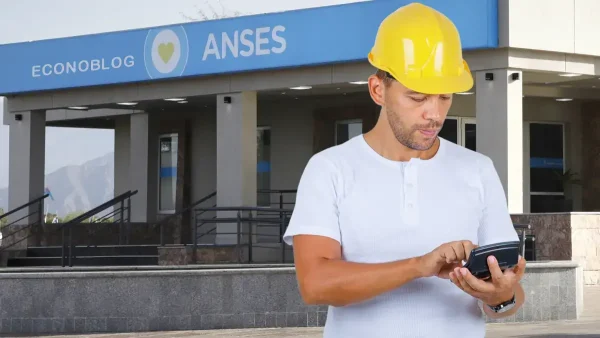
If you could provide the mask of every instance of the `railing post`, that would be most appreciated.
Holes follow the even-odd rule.
[[[37,210],[38,215],[37,220],[37,228],[35,225],[32,227],[32,231],[34,231],[35,235],[34,239],[35,239],[36,246],[41,246],[42,244],[43,224],[44,226],[43,217],[43,199],[42,199],[38,201]]]
[[[164,240],[163,225],[163,221],[160,221],[159,225],[160,241],[160,245],[163,246],[164,246]]]
[[[69,266],[72,267],[73,265],[73,260],[74,250],[72,236],[72,232],[73,224],[69,224]]]
[[[241,263],[242,259],[242,253],[240,252],[241,236],[241,211],[238,211],[237,214],[237,234],[236,249],[238,256],[238,263]]]
[[[197,221],[198,223],[197,215],[198,217],[198,211],[196,211],[194,218],[193,226],[192,231],[192,240],[193,246],[192,259],[192,263],[195,264],[197,263],[196,255],[197,247],[197,239],[198,241],[197,234],[198,226]]]
[[[281,253],[282,263],[285,263],[285,243],[282,238],[282,233],[285,225],[286,219],[286,217],[284,213],[282,211],[281,215],[280,234],[279,238],[281,242]]]
[[[65,227],[63,226],[61,227],[62,237],[62,245],[61,254],[62,252],[61,263],[62,267],[65,267],[65,256],[66,252],[65,248],[66,244],[65,237]]]
[[[131,230],[131,198],[130,196],[127,200],[127,239],[126,244],[130,244]]]
[[[124,201],[121,201],[120,204],[120,214],[119,233],[119,245],[122,245],[123,243],[123,238],[124,232],[123,234],[124,216]]]
[[[279,209],[282,210],[283,208],[283,192],[280,192],[279,199]]]
[[[248,245],[248,253],[249,251],[248,258],[248,263],[252,263],[253,262],[252,258],[253,244],[253,223],[252,211],[249,211],[249,219],[248,226],[249,230]]]

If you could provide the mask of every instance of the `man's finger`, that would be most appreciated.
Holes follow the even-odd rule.
[[[461,261],[465,259],[465,248],[462,241],[460,242],[454,242],[452,245],[452,247],[456,254],[456,259],[457,261]]]
[[[461,289],[472,296],[476,298],[481,298],[483,293],[476,289],[471,286],[467,281],[466,276],[463,275],[461,271],[463,269],[457,269],[455,273]],[[472,274],[471,277],[473,277]]]
[[[495,284],[501,282],[504,277],[504,275],[495,257],[493,256],[488,256],[487,260],[489,269],[491,274],[492,280]]]
[[[490,283],[484,281],[474,276],[465,268],[462,268],[458,271],[461,275],[459,279],[463,279],[471,289],[478,292],[485,293],[494,291],[495,286]]]
[[[463,241],[462,243],[464,248],[465,256],[463,259],[466,261],[470,257],[471,251],[477,246],[473,245],[470,241]]]
[[[453,284],[454,284],[461,289],[462,289],[462,287],[458,279],[457,278],[456,274],[454,272],[450,272],[449,275],[449,277]]]
[[[444,255],[446,259],[446,263],[448,263],[449,264],[457,261],[457,255],[452,245],[451,245],[445,250]]]
[[[519,279],[520,278],[522,277],[525,271],[526,265],[526,260],[521,256],[519,256],[518,264],[517,265],[513,270]]]

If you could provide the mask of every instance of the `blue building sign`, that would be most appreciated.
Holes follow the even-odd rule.
[[[365,60],[374,40],[380,22],[397,8],[412,2],[408,0],[379,0],[350,4],[234,18],[144,29],[4,45],[0,46],[0,94],[5,94],[146,81],[154,79],[186,77],[267,69],[325,64]],[[436,8],[453,20],[461,35],[463,49],[468,50],[498,47],[497,0],[421,0],[423,4]]]
[[[530,168],[547,169],[563,169],[564,165],[563,164],[564,161],[563,158],[530,158]]]

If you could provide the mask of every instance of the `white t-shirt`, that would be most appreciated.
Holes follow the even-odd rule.
[[[511,221],[503,188],[492,162],[488,157],[443,139],[436,155],[430,160],[412,159],[406,162],[388,160],[373,150],[360,134],[343,144],[329,148],[313,156],[304,170],[298,189],[296,203],[284,241],[291,246],[293,235],[304,234],[326,236],[341,243],[343,260],[364,263],[381,263],[424,255],[444,243],[460,240],[469,240],[476,244],[483,245],[496,242],[519,240]],[[324,338],[352,338],[439,337],[481,338],[485,337],[485,320],[476,300],[459,289],[448,280],[432,277],[415,280],[397,289],[364,302],[343,307],[329,307],[324,332]]]

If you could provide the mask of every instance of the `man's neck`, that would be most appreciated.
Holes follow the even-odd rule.
[[[397,140],[391,131],[387,133],[381,130],[377,126],[374,129],[364,134],[365,140],[369,146],[381,156],[390,160],[397,161],[408,161],[412,158],[418,158],[424,160],[428,160],[435,156],[439,149],[441,140],[437,136],[435,143],[430,149],[422,151],[409,148],[404,145]]]

